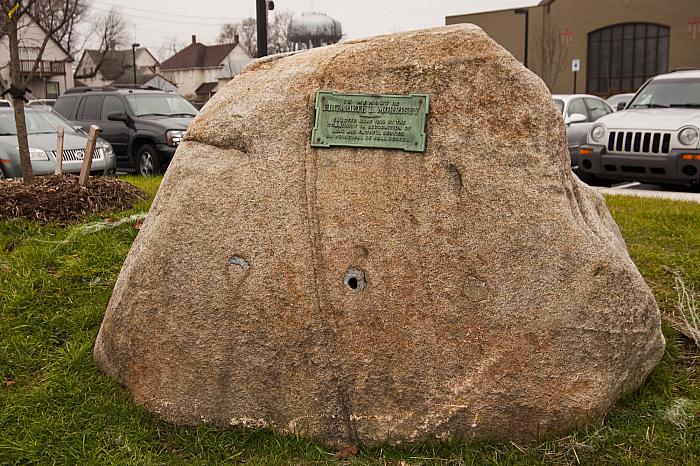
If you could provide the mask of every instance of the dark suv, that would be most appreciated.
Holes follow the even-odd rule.
[[[100,137],[108,141],[112,146],[116,156],[117,168],[121,170],[135,171],[143,175],[150,175],[163,172],[169,164],[184,133],[198,111],[187,100],[176,94],[149,87],[135,87],[108,86],[104,87],[77,87],[69,90],[56,101],[53,110],[87,131],[92,124],[98,125],[102,130]]]

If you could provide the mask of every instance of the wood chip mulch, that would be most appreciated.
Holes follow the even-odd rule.
[[[129,183],[111,177],[94,177],[89,179],[87,188],[79,186],[77,176],[65,175],[61,176],[46,176],[36,177],[33,185],[25,186],[20,179],[12,179],[0,180],[0,219],[23,218],[45,222],[67,223],[81,219],[91,214],[129,209],[138,201],[146,197],[145,193]]]

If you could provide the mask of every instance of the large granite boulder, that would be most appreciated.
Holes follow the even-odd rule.
[[[665,351],[658,309],[600,195],[581,183],[570,171],[564,125],[543,82],[475,26],[453,26],[358,40],[305,52],[258,60],[219,92],[195,120],[166,175],[148,217],[123,266],[96,343],[95,356],[100,368],[127,388],[135,401],[174,424],[212,423],[221,426],[274,427],[283,432],[297,431],[330,443],[406,442],[429,438],[487,438],[527,440],[562,432],[602,416],[622,393],[641,384]],[[316,91],[430,95],[426,153],[383,149],[310,147]]]

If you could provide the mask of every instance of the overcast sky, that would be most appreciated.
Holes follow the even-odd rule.
[[[524,0],[275,0],[275,9],[289,11],[297,15],[310,11],[324,12],[341,22],[345,38],[349,39],[420,28],[444,25],[446,16],[477,11],[514,7],[530,3]],[[200,42],[213,45],[222,23],[234,22],[246,17],[255,16],[255,0],[91,0],[94,13],[103,13],[115,6],[130,24],[130,38],[156,52],[168,38],[177,37],[185,44],[189,43],[191,35],[195,34]]]

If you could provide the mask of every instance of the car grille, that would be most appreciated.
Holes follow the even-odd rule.
[[[634,131],[610,131],[607,146],[608,152],[619,153],[648,154],[668,154],[670,150],[671,133]]]
[[[63,149],[63,162],[82,161],[84,158],[84,149]],[[104,159],[104,154],[103,149],[98,147],[94,149],[93,154],[92,161]],[[56,158],[56,151],[48,151]]]

